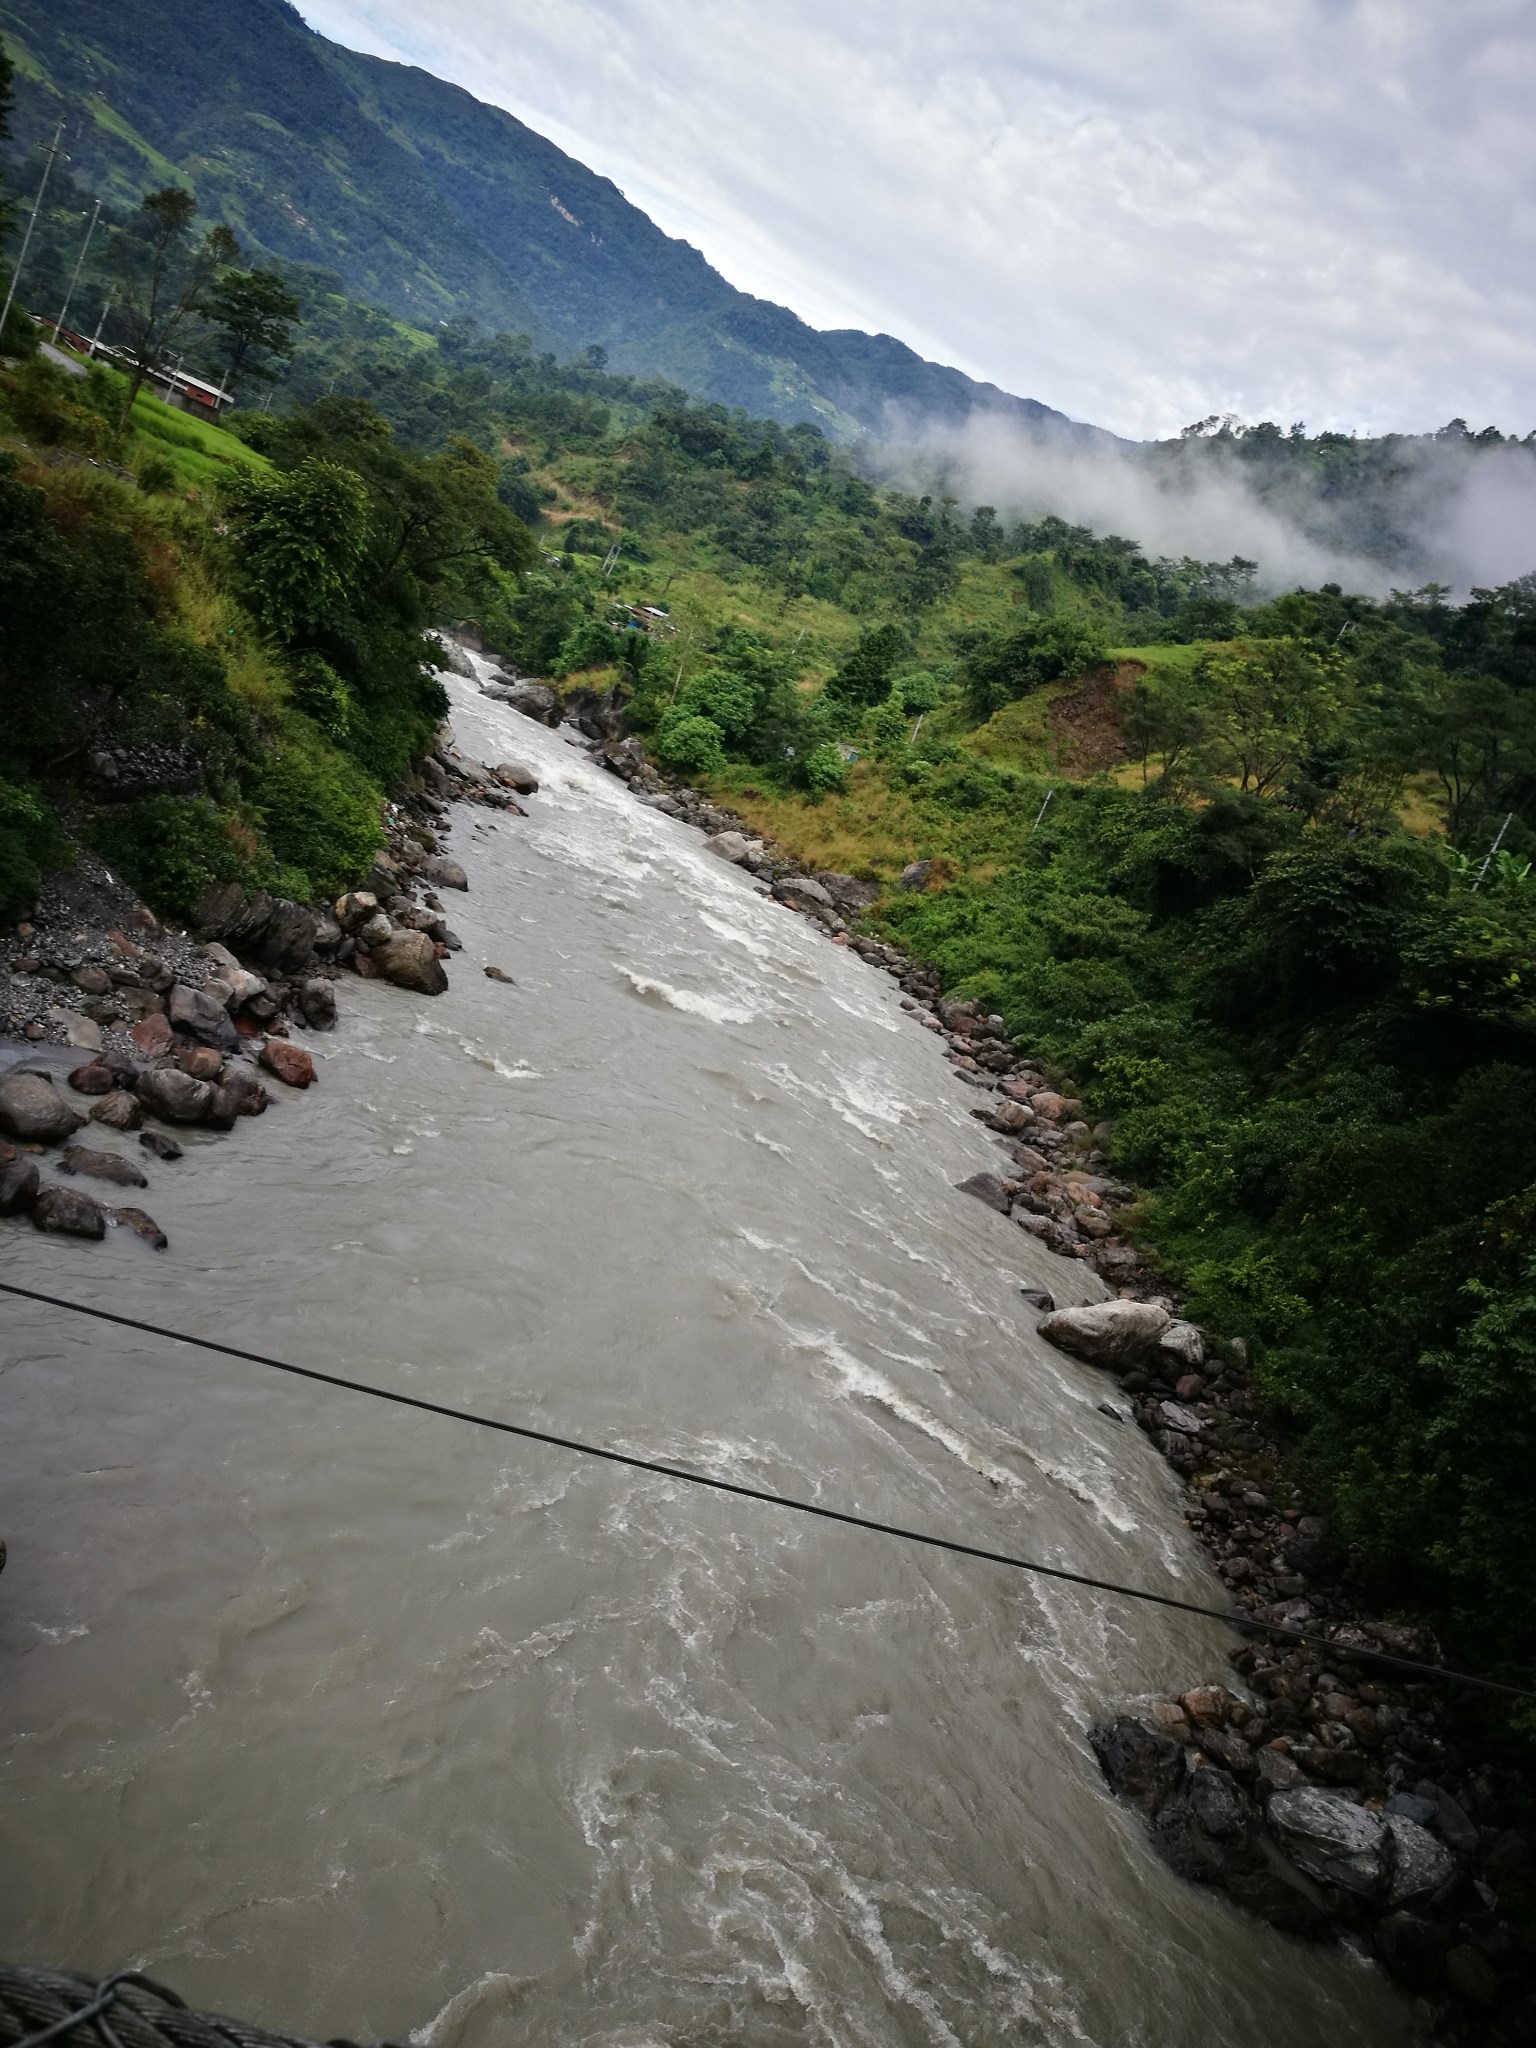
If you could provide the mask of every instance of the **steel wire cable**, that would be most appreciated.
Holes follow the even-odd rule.
[[[1421,1680],[1433,1678],[1514,1699],[1536,1700],[1536,1691],[1373,1648],[1338,1642],[1328,1636],[1232,1609],[1216,1608],[902,1525],[755,1487],[677,1465],[284,1360],[0,1280],[0,1292],[306,1380],[640,1472],[1029,1574],[1217,1621],[1247,1632],[1277,1636],[1326,1650],[1334,1657],[1398,1668]]]

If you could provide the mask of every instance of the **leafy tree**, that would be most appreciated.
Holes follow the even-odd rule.
[[[318,457],[308,457],[290,471],[247,472],[231,484],[229,494],[237,519],[238,546],[251,606],[264,628],[289,646],[339,624],[356,595],[369,539],[370,498],[362,479],[353,471]]]
[[[870,706],[879,702],[888,694],[896,664],[907,651],[907,636],[897,624],[888,624],[862,634],[856,647],[829,679],[826,687],[829,694],[852,705]]]
[[[224,224],[213,225],[198,242],[192,238],[197,202],[189,191],[174,185],[146,194],[133,217],[112,238],[108,257],[116,277],[116,313],[125,331],[129,365],[127,391],[118,424],[120,433],[128,427],[135,400],[147,379],[160,368],[170,345],[194,316],[216,275],[239,258],[239,243]]]
[[[975,633],[962,641],[962,673],[971,710],[979,718],[987,718],[1005,704],[1049,683],[1078,675],[1105,659],[1109,645],[1104,631],[1098,623],[1078,615],[1062,614],[1046,617],[1035,615],[1007,634]]]
[[[243,377],[265,382],[274,382],[277,374],[268,359],[289,359],[295,350],[292,329],[300,314],[300,300],[279,273],[263,269],[227,269],[217,276],[202,302],[202,312],[221,339],[231,387]]]

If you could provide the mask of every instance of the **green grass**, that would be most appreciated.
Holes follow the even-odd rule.
[[[267,459],[221,428],[170,407],[147,391],[141,391],[133,409],[133,427],[143,452],[161,455],[192,485],[211,484],[228,475],[232,468],[269,468]]]
[[[1208,643],[1174,644],[1170,643],[1139,647],[1112,648],[1110,658],[1116,661],[1136,661],[1151,669],[1161,669],[1186,673],[1192,670],[1199,659],[1207,650]]]

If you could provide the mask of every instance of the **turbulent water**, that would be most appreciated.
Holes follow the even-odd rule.
[[[1093,1717],[1156,1690],[1226,1675],[1221,1629],[537,1448],[7,1301],[0,1303],[1,1525],[11,1556],[0,1586],[0,1954],[102,1971],[132,1959],[198,2001],[309,2032],[443,2044],[1067,2044],[1300,2048],[1397,2041],[1400,2011],[1377,1974],[1347,1953],[1300,1947],[1171,1876],[1102,1788],[1083,1734]],[[1021,1283],[1080,1300],[1099,1286],[951,1185],[995,1156],[935,1041],[899,1012],[897,991],[549,734],[454,682],[460,744],[483,759],[527,758],[544,779],[527,820],[462,809],[454,840],[473,892],[451,906],[465,945],[437,1002],[351,979],[313,1091],[153,1172],[147,1203],[173,1239],[161,1258],[122,1231],[89,1248],[8,1227],[0,1251],[8,1276],[258,1349],[823,1501],[1202,1599],[1220,1594],[1179,1523],[1174,1482],[1135,1429],[1101,1411],[1111,1383],[1036,1342]]]

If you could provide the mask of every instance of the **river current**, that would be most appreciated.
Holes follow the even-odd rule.
[[[7,1300],[0,1312],[0,1877],[0,1954],[102,1973],[132,1960],[197,2002],[303,2032],[467,2048],[753,2045],[1320,2048],[1399,2041],[1402,2009],[1377,1972],[1345,1951],[1300,1946],[1171,1875],[1102,1785],[1084,1733],[1092,1720],[1156,1692],[1228,1676],[1222,1628],[534,1447]],[[1223,1596],[1179,1519],[1176,1483],[1119,1407],[1114,1383],[1037,1342],[1021,1284],[1080,1301],[1103,1288],[952,1185],[998,1157],[936,1040],[899,1011],[899,991],[551,734],[448,677],[460,745],[478,759],[527,759],[543,781],[526,820],[461,806],[452,842],[472,885],[449,909],[465,944],[437,1001],[347,978],[337,1033],[314,1039],[319,1085],[153,1174],[145,1202],[172,1238],[159,1258],[124,1231],[91,1248],[7,1226],[0,1253],[8,1277],[199,1333],[771,1488],[1205,1601]]]

